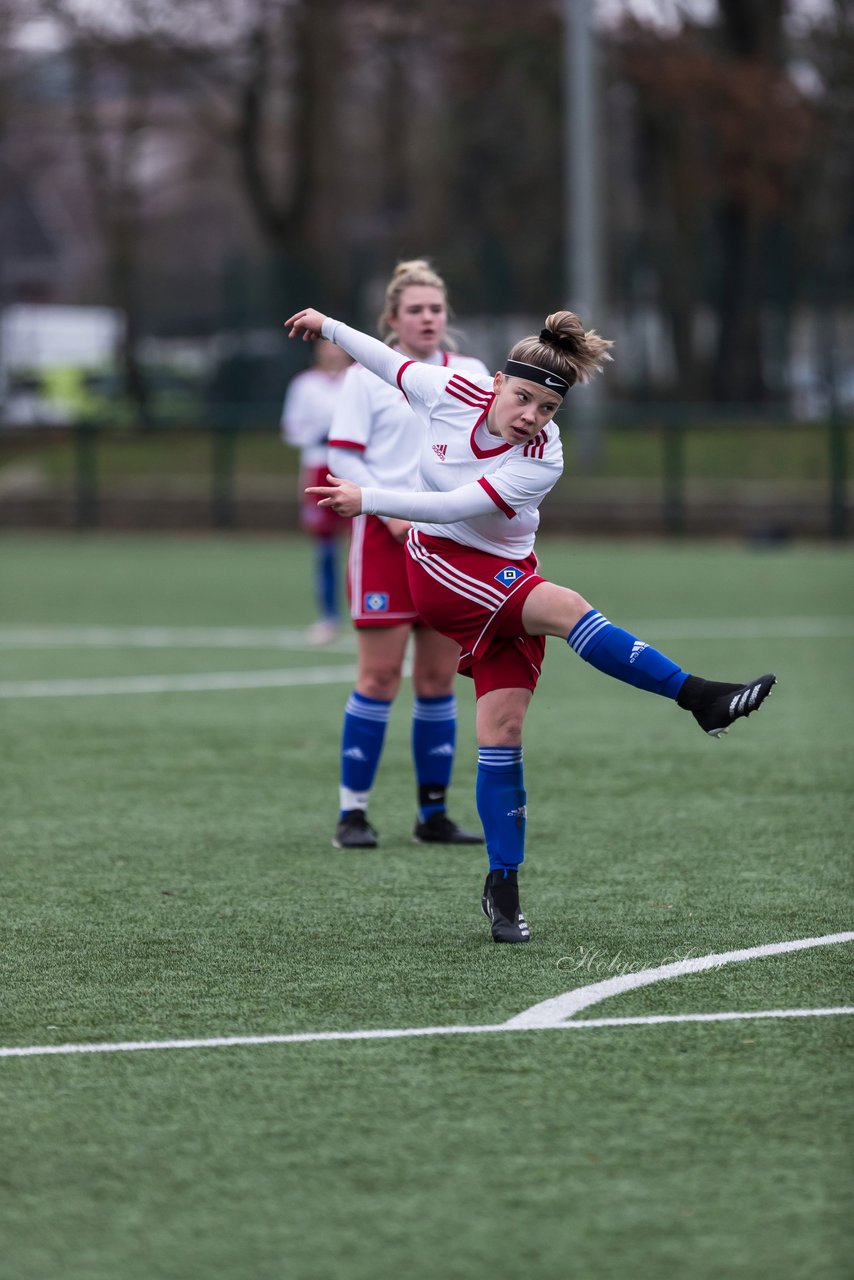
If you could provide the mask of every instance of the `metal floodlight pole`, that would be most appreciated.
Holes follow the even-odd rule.
[[[598,150],[599,140],[597,54],[593,25],[595,0],[563,0],[564,151],[564,236],[566,260],[566,294],[571,309],[579,314],[588,327],[602,328],[602,226]],[[576,461],[585,469],[594,466],[601,453],[602,401],[597,379],[591,385],[574,390],[571,401],[572,427]]]

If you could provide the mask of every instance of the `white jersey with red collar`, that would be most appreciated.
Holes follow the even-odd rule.
[[[327,440],[336,404],[344,383],[344,372],[330,373],[313,367],[295,375],[290,382],[285,396],[280,423],[282,435],[285,442],[301,449],[301,465],[306,469],[326,465]]]
[[[419,448],[419,433],[406,399],[399,387],[390,385],[357,363],[347,371],[335,408],[328,447],[352,451],[368,471],[357,478],[382,488],[413,489],[417,487]],[[474,379],[491,379],[485,366],[479,359],[439,350],[426,366],[437,372],[458,373]]]
[[[563,473],[563,454],[559,431],[553,421],[528,443],[512,445],[489,433],[484,420],[494,397],[491,378],[474,378],[453,370],[441,371],[413,361],[401,368],[397,376],[412,408],[425,429],[420,453],[418,490],[425,492],[447,492],[477,481],[490,498],[494,507],[487,513],[448,524],[413,520],[414,527],[428,534],[446,538],[497,555],[520,561],[531,553],[539,523],[539,505]]]

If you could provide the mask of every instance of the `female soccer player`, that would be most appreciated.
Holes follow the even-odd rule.
[[[348,562],[348,589],[358,648],[357,682],[345,706],[341,746],[339,823],[332,843],[339,848],[373,848],[378,835],[367,819],[368,803],[380,760],[392,705],[400,687],[407,641],[413,632],[413,670],[414,701],[411,740],[418,795],[418,810],[414,834],[417,842],[479,845],[483,837],[460,828],[447,814],[446,806],[456,747],[456,705],[454,683],[459,655],[458,643],[421,622],[408,587],[405,544],[409,523],[377,513],[360,515],[354,520]],[[387,386],[365,368],[355,367],[346,374],[330,430],[329,470],[362,486],[409,490],[417,485],[419,442],[413,414],[398,386]],[[399,262],[386,289],[379,330],[398,358],[420,360],[444,373],[457,372],[475,378],[489,375],[481,361],[443,350],[449,311],[445,283],[425,260]]]
[[[316,344],[314,366],[294,376],[287,389],[281,416],[281,430],[284,441],[300,449],[301,525],[314,541],[314,591],[319,620],[308,630],[311,643],[320,645],[328,643],[337,637],[340,625],[338,597],[337,540],[347,529],[347,523],[332,511],[319,506],[316,498],[305,492],[309,487],[323,483],[328,471],[327,442],[335,405],[350,359],[344,350],[332,343],[321,340]]]
[[[299,311],[286,323],[290,337],[329,337],[388,383],[400,385],[423,426],[419,492],[365,489],[334,476],[312,491],[322,503],[344,516],[377,511],[414,521],[408,539],[410,585],[421,616],[461,644],[460,670],[473,677],[477,699],[476,726],[479,747],[477,804],[485,834],[490,867],[481,900],[496,942],[526,943],[531,935],[519,904],[517,870],[524,857],[526,806],[522,757],[522,724],[539,676],[547,634],[564,638],[577,654],[607,675],[671,699],[692,714],[705,733],[716,737],[760,706],[776,681],[773,673],[739,684],[710,682],[688,673],[660,652],[610,622],[577,593],[538,576],[533,551],[539,505],[562,473],[562,450],[553,418],[569,388],[600,371],[612,344],[583,327],[577,316],[563,310],[548,317],[540,334],[519,341],[493,380],[475,379],[415,363],[333,319],[311,309]]]

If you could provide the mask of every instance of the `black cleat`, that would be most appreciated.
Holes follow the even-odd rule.
[[[377,833],[367,821],[365,811],[358,809],[353,809],[343,814],[338,824],[332,843],[333,847],[340,849],[357,849],[376,848],[378,844]]]
[[[485,881],[481,903],[484,914],[490,920],[493,938],[496,943],[526,943],[530,941],[530,929],[519,907],[517,872],[511,871],[505,872],[498,870],[489,872]]]
[[[735,721],[748,716],[759,709],[771,692],[776,682],[776,675],[769,673],[741,685],[715,686],[710,683],[709,696],[699,702],[698,706],[690,708],[696,721],[707,735],[718,737],[726,733]]]
[[[467,831],[461,828],[443,812],[435,812],[423,822],[417,821],[413,837],[414,843],[427,843],[465,845],[483,844],[483,836],[479,833]]]

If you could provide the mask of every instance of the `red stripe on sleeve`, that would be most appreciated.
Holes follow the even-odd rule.
[[[327,443],[329,448],[336,448],[347,449],[360,452],[364,452],[366,445],[362,443],[338,439],[329,439]]]
[[[515,518],[516,512],[505,501],[489,482],[482,476],[478,482],[495,504],[505,515],[509,519]]]
[[[400,367],[397,374],[397,382],[400,389],[408,403],[408,397],[402,383],[402,377],[405,372],[412,364],[417,362],[413,360],[409,360]]]
[[[458,383],[462,389],[466,389],[470,393],[475,394],[483,398],[491,398],[493,393],[484,389],[471,381],[458,372],[455,372],[452,380]]]
[[[486,406],[486,402],[481,400],[477,400],[459,392],[450,382],[446,389],[449,395],[453,396],[465,404],[475,408],[484,409]]]

